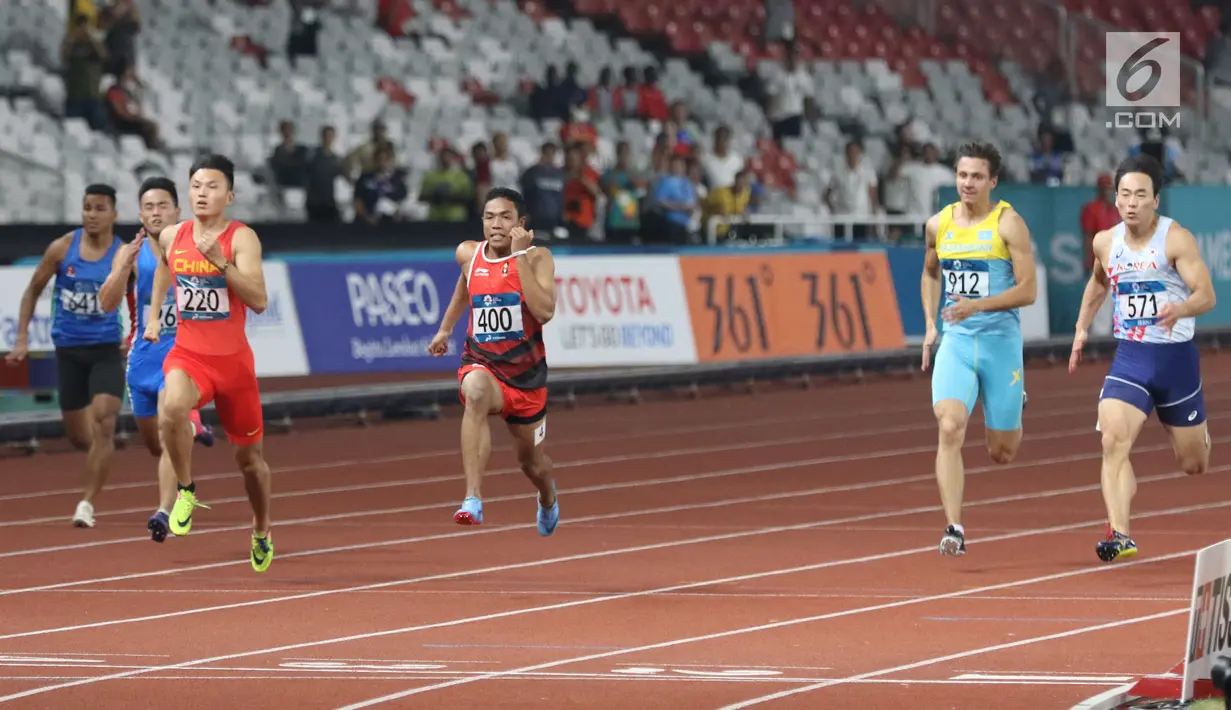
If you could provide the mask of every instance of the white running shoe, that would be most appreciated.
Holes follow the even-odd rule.
[[[83,500],[78,503],[75,514],[72,520],[74,526],[84,528],[93,528],[95,524],[94,509],[92,503]]]

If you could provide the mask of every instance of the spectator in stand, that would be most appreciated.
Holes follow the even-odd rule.
[[[107,112],[102,98],[101,81],[108,55],[106,49],[91,32],[89,27],[90,19],[88,15],[78,14],[63,40],[60,49],[62,63],[64,67],[65,99],[64,118],[81,118],[87,121],[94,131],[103,131],[107,129]]]
[[[616,146],[616,157],[614,165],[602,176],[601,186],[608,199],[605,227],[606,242],[617,244],[632,244],[636,239],[640,224],[641,198],[645,191],[646,185],[645,176],[635,168],[632,162],[632,152],[630,143],[626,140],[620,140]]]
[[[163,148],[158,125],[143,114],[143,87],[137,77],[134,65],[130,65],[121,72],[119,80],[108,89],[107,101],[112,124],[120,135],[141,135],[148,150],[159,150]]]
[[[597,120],[601,120],[615,116],[616,89],[613,85],[612,67],[604,67],[600,72],[597,83],[590,90],[586,105],[591,115]]]
[[[909,211],[912,215],[923,217],[928,216],[938,210],[935,200],[937,191],[940,187],[954,184],[954,167],[940,163],[940,150],[934,143],[926,143],[921,148],[922,161],[911,160],[905,164],[903,171],[910,181],[913,195]],[[910,145],[906,144],[904,150],[911,151]],[[918,229],[922,229],[922,220]]]
[[[813,80],[805,68],[799,63],[798,50],[790,47],[784,61],[784,71],[776,75],[766,89],[770,99],[767,114],[772,124],[773,138],[780,143],[787,137],[798,137],[802,135],[802,126],[805,98],[814,94]]]
[[[658,85],[658,78],[657,71],[654,67],[650,66],[644,70],[644,80],[638,89],[637,100],[637,114],[641,119],[649,121],[667,121],[669,114],[666,99]]]
[[[693,186],[698,209],[693,211],[688,226],[690,233],[698,233],[702,227],[702,216],[701,212],[709,194],[709,189],[705,183],[702,169],[699,161],[692,159],[686,159],[686,166],[687,175]]]
[[[904,147],[892,160],[880,180],[880,190],[881,206],[886,214],[892,216],[902,216],[908,214],[914,195],[912,184],[906,170],[910,152],[908,147]],[[888,239],[895,242],[900,240],[904,230],[905,224],[889,224],[887,231]]]
[[[475,188],[470,176],[464,168],[462,156],[450,147],[446,146],[439,151],[437,169],[426,172],[422,178],[419,194],[419,200],[429,205],[429,220],[447,222],[465,222],[470,214],[470,210],[475,201]]]
[[[475,219],[481,219],[481,213],[484,199],[491,186],[492,179],[491,174],[491,161],[486,144],[480,140],[471,147],[472,167],[469,172],[474,189],[475,198],[472,202],[470,212],[471,217]]]
[[[877,175],[863,155],[861,142],[852,139],[846,143],[844,159],[837,164],[831,181],[825,193],[825,198],[837,223],[843,218],[852,219],[852,225],[836,223],[834,229],[836,238],[865,239],[869,234],[869,226],[863,219],[872,215],[879,202],[877,191]]]
[[[584,105],[588,97],[588,93],[582,85],[579,79],[579,67],[576,61],[569,61],[566,66],[564,78],[560,82],[559,87],[562,118],[566,120],[571,114],[573,107],[580,105]]]
[[[701,228],[708,239],[710,221],[714,218],[726,218],[715,225],[716,236],[720,239],[733,235],[730,230],[730,219],[747,216],[751,199],[751,174],[745,170],[741,170],[736,173],[731,184],[711,189],[704,203]]]
[[[683,101],[676,101],[671,104],[669,124],[673,127],[677,146],[677,150],[688,157],[694,157],[699,151],[699,137],[688,126],[690,115],[688,105]]]
[[[1080,226],[1083,237],[1083,260],[1085,276],[1088,278],[1092,272],[1094,255],[1092,245],[1094,237],[1099,231],[1110,229],[1121,221],[1119,213],[1114,203],[1114,193],[1112,189],[1112,176],[1104,174],[1099,176],[1096,185],[1095,197],[1083,206],[1080,216]]]
[[[491,183],[493,188],[501,188],[520,189],[519,179],[522,171],[516,159],[509,153],[508,138],[507,134],[500,132],[492,136],[492,145],[494,153],[490,161]]]
[[[383,145],[375,150],[373,169],[362,173],[356,183],[354,193],[355,222],[374,225],[391,223],[403,219],[405,215],[400,206],[410,193],[406,184],[405,171],[396,167],[394,153],[391,146]]]
[[[346,178],[344,160],[335,152],[333,147],[336,140],[336,129],[329,124],[321,128],[320,145],[312,154],[307,167],[306,202],[306,209],[309,221],[314,222],[329,223],[341,221],[337,203],[335,189],[336,182],[339,177]]]
[[[527,169],[521,177],[521,191],[525,200],[530,218],[529,228],[535,230],[538,237],[548,238],[561,228],[564,210],[565,171],[557,165],[557,146],[549,141],[541,145],[539,162]]]
[[[396,164],[396,148],[388,137],[388,127],[382,119],[378,118],[371,123],[371,136],[370,140],[354,148],[348,155],[346,159],[347,175],[361,174],[375,171],[377,167],[377,154],[380,149],[387,149],[393,156],[393,160]]]
[[[325,0],[290,0],[291,12],[291,25],[288,37],[286,52],[292,64],[297,56],[317,56],[317,38],[321,27],[319,11],[325,6]]]
[[[1130,148],[1128,153],[1131,157],[1143,154],[1151,156],[1163,166],[1163,185],[1168,185],[1175,181],[1185,179],[1178,165],[1181,154],[1179,141],[1173,138],[1169,138],[1167,129],[1154,127],[1139,129],[1140,139],[1138,143]]]
[[[275,184],[281,187],[301,187],[305,185],[305,172],[308,167],[311,156],[308,147],[295,141],[295,124],[289,120],[281,120],[279,124],[279,130],[282,140],[273,150],[268,160],[268,165],[274,179]]]
[[[1037,149],[1031,157],[1030,177],[1031,183],[1055,186],[1060,184],[1063,178],[1064,166],[1064,155],[1055,149],[1054,136],[1051,130],[1045,127],[1040,127],[1037,134]]]
[[[671,157],[669,174],[660,179],[654,189],[654,203],[660,219],[655,219],[657,229],[651,230],[657,233],[659,239],[670,243],[683,244],[688,242],[690,237],[689,226],[698,207],[697,194],[693,183],[689,178],[686,158],[676,155]]]
[[[712,150],[701,157],[700,162],[705,177],[711,189],[729,187],[734,184],[736,177],[744,168],[744,161],[743,157],[731,149],[732,130],[726,125],[720,125],[714,130]]]
[[[565,147],[566,151],[571,147],[579,144],[585,147],[585,158],[597,149],[597,131],[590,121],[590,114],[582,105],[576,105],[571,108],[570,120],[561,126],[559,136],[561,143]]]
[[[544,80],[536,85],[529,98],[531,116],[538,121],[553,119],[567,120],[568,115],[567,104],[559,75],[559,71],[556,66],[552,65],[547,67]]]
[[[569,241],[580,242],[587,238],[596,221],[597,201],[601,193],[599,186],[599,175],[586,161],[587,151],[583,144],[574,144],[566,149],[563,217]]]
[[[631,66],[626,66],[623,71],[624,84],[615,90],[615,110],[620,118],[634,118],[639,117],[639,104],[640,82],[635,68]]]
[[[98,19],[98,27],[105,31],[105,44],[108,56],[107,72],[117,77],[121,75],[126,67],[136,64],[136,38],[141,29],[141,20],[138,8],[132,0],[114,0],[111,4],[100,11]]]

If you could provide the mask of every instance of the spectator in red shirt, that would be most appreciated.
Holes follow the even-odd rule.
[[[575,144],[567,149],[565,166],[564,207],[564,220],[570,242],[579,242],[586,239],[596,220],[597,200],[601,193],[598,173],[585,162],[585,147]]]
[[[1118,211],[1114,204],[1113,197],[1111,176],[1104,174],[1098,178],[1095,198],[1083,206],[1080,218],[1080,224],[1083,236],[1084,270],[1088,277],[1093,267],[1093,256],[1092,245],[1095,234],[1100,231],[1110,229],[1121,221]]]
[[[638,91],[638,115],[644,120],[651,120],[664,121],[668,119],[669,112],[666,100],[661,90],[657,84],[658,78],[656,69],[652,66],[646,68],[644,74],[644,80]]]

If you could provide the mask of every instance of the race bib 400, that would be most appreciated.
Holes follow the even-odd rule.
[[[1157,323],[1159,311],[1166,302],[1165,284],[1157,281],[1140,281],[1130,282],[1120,281],[1116,287],[1116,311],[1123,327],[1129,328],[1149,326]]]
[[[472,336],[478,344],[523,339],[524,335],[520,293],[515,293],[476,295],[472,297]]]
[[[225,277],[220,275],[210,276],[194,276],[176,275],[176,302],[180,319],[187,320],[213,321],[226,319],[230,314],[229,296]]]
[[[965,298],[984,298],[990,294],[990,272],[987,261],[972,260],[947,259],[942,261],[942,280],[944,290],[947,296],[959,296]]]

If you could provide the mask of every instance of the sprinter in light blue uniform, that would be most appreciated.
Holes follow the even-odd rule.
[[[176,478],[169,458],[161,444],[157,420],[159,395],[163,385],[163,362],[174,343],[178,316],[173,289],[169,290],[158,313],[151,313],[154,274],[159,261],[148,242],[148,234],[156,238],[163,228],[176,224],[180,214],[176,187],[168,177],[147,178],[139,190],[139,206],[142,229],[134,240],[117,250],[109,275],[100,292],[102,307],[109,312],[114,311],[126,300],[133,326],[129,336],[129,351],[127,369],[128,392],[134,418],[147,449],[159,459],[159,507],[146,523],[154,542],[164,542],[169,531],[169,514],[176,498]],[[199,412],[194,411],[190,417],[196,440],[211,447],[214,440],[211,430],[201,423]],[[162,325],[159,342],[153,343],[141,338],[150,317],[157,318]]]
[[[122,327],[118,314],[108,313],[100,305],[100,289],[107,278],[112,260],[122,243],[114,234],[116,190],[108,185],[95,184],[87,187],[83,198],[82,227],[56,239],[48,246],[21,300],[16,342],[6,359],[14,363],[23,360],[28,354],[28,330],[39,297],[54,276],[51,304],[52,320],[51,334],[56,353],[59,398],[66,435],[76,448],[89,451],[87,484],[71,521],[76,527],[91,528],[95,523],[93,502],[107,481],[114,451],[115,424],[124,393],[124,369],[122,349]]]
[[[921,292],[927,326],[921,365],[926,371],[937,336],[936,317],[939,310],[944,320],[944,336],[936,353],[932,379],[933,407],[939,430],[936,475],[947,522],[940,545],[941,555],[963,555],[966,547],[961,512],[964,483],[963,448],[968,420],[977,402],[982,405],[989,456],[999,464],[1012,462],[1021,443],[1022,410],[1025,402],[1022,342],[1019,308],[1034,302],[1038,288],[1029,232],[1023,219],[1004,201],[991,202],[990,192],[996,186],[1001,159],[997,149],[988,143],[972,142],[959,147],[955,170],[960,201],[946,207],[928,221],[926,228],[927,247]]]
[[[1090,323],[1109,293],[1113,298],[1113,334],[1119,343],[1100,395],[1097,430],[1101,432],[1103,457],[1101,475],[1108,520],[1106,536],[1096,544],[1096,554],[1105,562],[1137,554],[1137,544],[1130,536],[1130,510],[1137,483],[1128,455],[1146,420],[1154,409],[1170,436],[1179,467],[1191,476],[1204,473],[1208,468],[1210,448],[1198,350],[1194,342],[1195,318],[1210,310],[1217,301],[1210,275],[1193,235],[1171,219],[1157,213],[1162,182],[1162,166],[1150,156],[1132,156],[1121,163],[1115,176],[1116,204],[1123,222],[1095,235],[1093,246],[1095,265],[1082,300],[1070,362],[1070,372],[1076,370]]]

